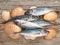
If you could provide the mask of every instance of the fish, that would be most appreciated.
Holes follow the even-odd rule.
[[[50,32],[45,29],[33,29],[31,30],[24,30],[21,32],[14,32],[14,34],[18,34],[23,35],[27,40],[29,37],[34,38],[45,36]]]
[[[30,9],[25,12],[25,14],[30,15],[37,16],[41,16],[48,13],[52,11],[54,11],[54,9],[50,8],[32,8],[34,9]]]
[[[11,21],[15,22],[13,21],[18,20],[30,21],[37,20],[34,16],[28,15],[24,15],[20,16],[17,16],[10,19],[4,22],[1,22],[4,24],[8,22],[13,22]]]
[[[52,23],[42,20],[36,20],[32,21],[28,22],[30,21],[19,20],[15,20],[15,24],[19,26],[20,26],[25,29],[29,29],[40,28],[44,28],[46,26],[51,26],[52,24]]]

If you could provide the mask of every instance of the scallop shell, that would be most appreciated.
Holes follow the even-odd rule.
[[[51,21],[56,21],[57,17],[57,13],[55,11],[51,11],[53,12],[50,12],[44,15],[44,20]]]
[[[22,10],[24,9],[20,7],[16,7],[12,9],[11,12],[11,16],[13,17],[20,16],[24,15],[25,10]]]
[[[9,20],[11,17],[10,16],[10,12],[8,11],[2,11],[2,19],[5,21]]]
[[[50,40],[56,37],[57,33],[57,29],[55,28],[49,27],[51,28],[47,29],[49,31],[48,36],[47,34],[44,38],[47,40]]]
[[[14,32],[17,32],[21,31],[21,27],[19,27],[12,22],[9,22],[4,25],[4,30],[5,32],[10,38],[15,39],[19,39],[21,37],[20,34],[14,34]]]

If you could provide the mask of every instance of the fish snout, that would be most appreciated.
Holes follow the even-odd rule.
[[[19,24],[21,22],[19,20],[15,20],[14,22],[15,24]]]

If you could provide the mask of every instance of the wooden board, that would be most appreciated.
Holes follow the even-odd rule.
[[[58,12],[59,10],[59,12],[58,16],[60,17],[59,15],[60,15],[60,0],[0,0],[0,20],[1,18],[1,12],[4,10],[8,10],[9,11],[13,8],[17,6],[20,6],[24,8],[25,9],[27,9],[32,6],[43,7],[50,7],[55,8]],[[4,32],[4,30],[0,31],[0,45],[60,45],[60,30],[59,32],[57,36],[57,37],[52,40],[45,40],[41,38],[39,38],[34,41],[29,40],[25,40],[23,37],[19,40],[13,40],[8,37],[7,36]],[[2,22],[1,20],[0,22]],[[0,27],[1,29],[1,25]]]

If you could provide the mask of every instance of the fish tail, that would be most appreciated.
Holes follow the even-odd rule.
[[[59,23],[56,22],[51,24],[58,26],[60,25],[60,23]]]

